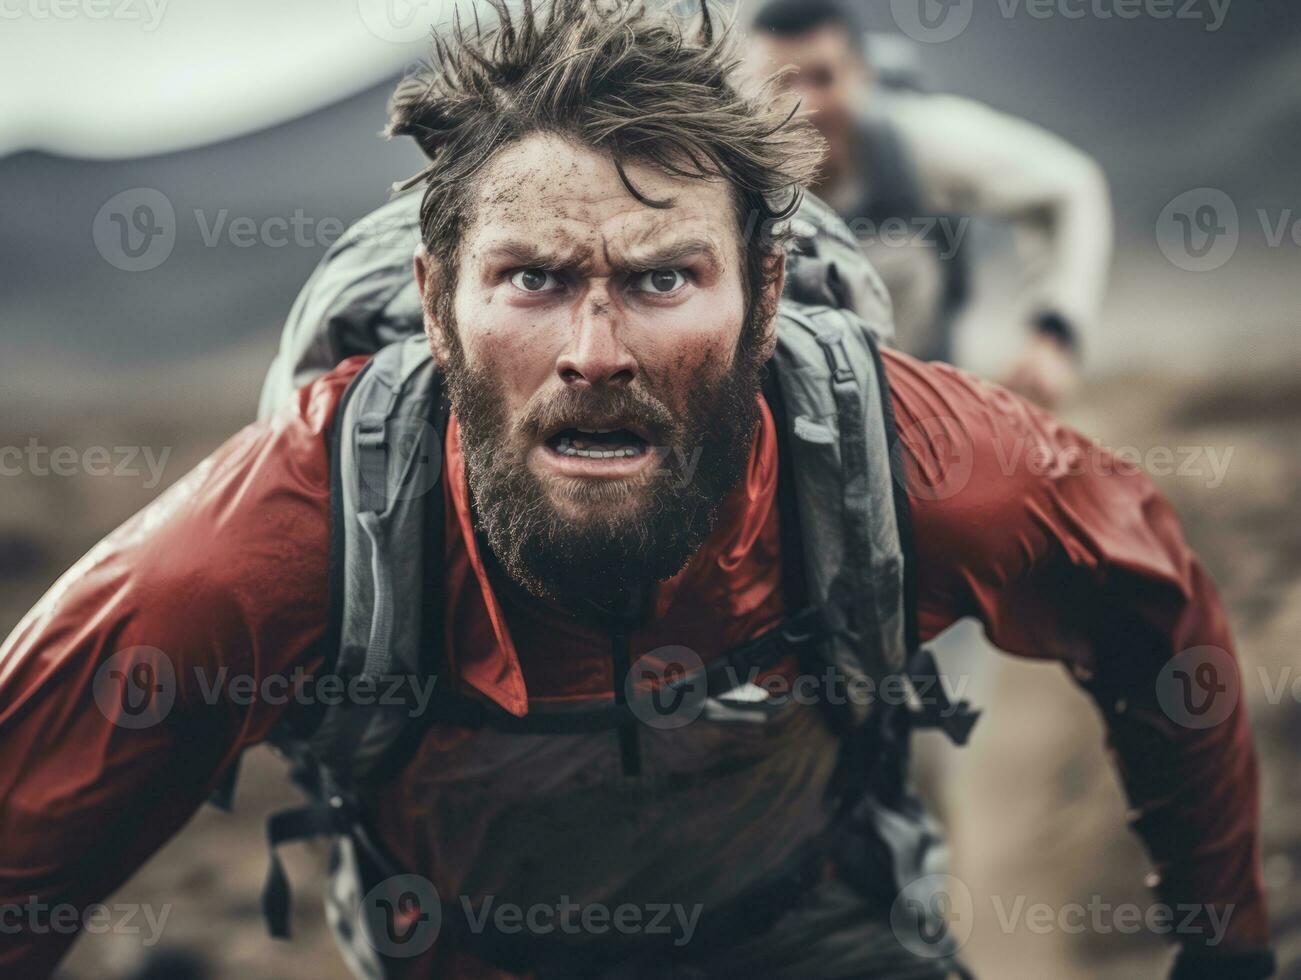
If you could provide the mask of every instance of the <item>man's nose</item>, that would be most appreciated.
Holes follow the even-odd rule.
[[[623,342],[618,315],[609,301],[586,298],[569,343],[557,360],[557,373],[566,384],[592,386],[630,383],[638,374],[638,365],[636,359]]]

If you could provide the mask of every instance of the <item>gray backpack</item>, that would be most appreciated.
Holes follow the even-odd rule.
[[[443,660],[441,439],[450,413],[439,372],[428,351],[410,262],[418,238],[416,198],[400,197],[354,227],[330,250],[296,302],[262,395],[261,414],[272,414],[300,386],[354,354],[375,354],[344,393],[331,434],[332,507],[330,608],[325,667],[362,690],[399,692],[397,698],[343,701],[287,718],[271,739],[313,802],[272,816],[267,830],[273,856],[262,905],[273,935],[287,936],[290,890],[274,848],[285,842],[323,834],[336,839],[335,868],[364,881],[403,873],[368,831],[360,803],[369,789],[400,770],[431,725],[487,726],[522,734],[610,731],[624,746],[625,773],[635,773],[637,710],[622,685],[628,669],[628,631],[614,631],[615,698],[589,710],[548,711],[539,706],[520,718],[450,685],[436,686],[419,718],[402,695],[416,682],[438,682]],[[827,706],[828,721],[849,747],[843,815],[827,833],[828,842],[851,825],[874,834],[896,889],[937,868],[943,851],[936,831],[906,793],[906,735],[913,726],[941,727],[958,743],[965,742],[976,713],[945,700],[932,656],[919,647],[907,495],[878,345],[890,339],[890,308],[884,289],[839,218],[810,196],[793,219],[787,291],[780,308],[777,349],[763,388],[778,427],[783,568],[790,613],[776,629],[709,662],[702,677],[685,676],[679,687],[702,682],[709,696],[723,695],[731,682],[794,653],[809,670],[830,670],[847,682],[874,685],[902,675],[922,697],[920,708],[854,702]],[[798,886],[786,875],[743,899],[718,921],[740,921]],[[366,888],[334,885],[333,922],[357,914],[356,899]],[[229,806],[235,774],[213,801]],[[380,975],[348,958],[358,975]],[[449,907],[443,928],[459,914]]]

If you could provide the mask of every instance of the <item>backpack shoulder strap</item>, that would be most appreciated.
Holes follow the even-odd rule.
[[[443,604],[430,600],[429,589],[439,587],[443,536],[442,443],[449,413],[441,379],[422,335],[384,348],[354,380],[335,424],[333,466],[337,467],[333,506],[331,562],[335,580],[331,593],[331,634],[337,637],[332,673],[344,694],[325,708],[309,739],[310,755],[345,783],[365,782],[397,764],[392,750],[419,726],[412,707],[423,685],[436,683]]]
[[[281,722],[269,739],[291,762],[293,776],[312,802],[273,814],[267,825],[270,860],[262,897],[263,913],[272,936],[287,937],[292,894],[277,848],[283,843],[321,835],[344,835],[364,849],[370,861],[385,863],[388,856],[370,837],[360,814],[361,789],[390,774],[404,763],[429,722],[416,709],[437,679],[442,658],[444,501],[442,479],[442,444],[450,413],[441,378],[422,334],[383,348],[352,381],[342,399],[331,430],[330,604],[324,648],[324,666],[315,678],[317,697]]]
[[[780,315],[776,364],[785,410],[799,518],[805,584],[811,603],[823,606],[832,619],[833,637],[827,659],[852,682],[873,684],[904,668],[907,657],[903,555],[894,495],[883,396],[884,378],[879,374],[873,330],[852,313],[836,309],[783,304]],[[871,705],[850,702],[845,722],[855,726],[865,721]]]

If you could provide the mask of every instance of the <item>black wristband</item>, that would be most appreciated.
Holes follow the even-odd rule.
[[[1079,356],[1080,348],[1078,334],[1066,318],[1056,312],[1046,311],[1036,315],[1033,321],[1033,326],[1038,333],[1047,335],[1058,341],[1064,347],[1073,354]]]
[[[1220,949],[1185,947],[1179,951],[1170,974],[1170,980],[1264,980],[1274,975],[1276,968],[1275,958],[1272,950],[1267,948],[1252,948]]]

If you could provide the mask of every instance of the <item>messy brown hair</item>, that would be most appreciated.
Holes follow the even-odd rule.
[[[673,201],[647,199],[627,177],[626,161],[649,163],[674,176],[724,179],[732,186],[749,306],[759,297],[781,237],[781,222],[799,208],[803,186],[815,175],[823,144],[809,123],[777,109],[770,85],[748,88],[739,82],[739,61],[729,27],[719,27],[704,0],[696,24],[689,26],[671,15],[649,11],[642,0],[548,0],[536,6],[528,0],[513,14],[504,0],[490,0],[498,18],[490,29],[458,20],[447,38],[436,34],[431,62],[399,83],[390,105],[389,134],[413,136],[431,162],[403,188],[425,184],[420,223],[425,247],[441,266],[445,284],[454,286],[458,246],[466,224],[476,177],[500,149],[534,132],[552,132],[610,155],[628,192],[648,207],[668,208]]]

